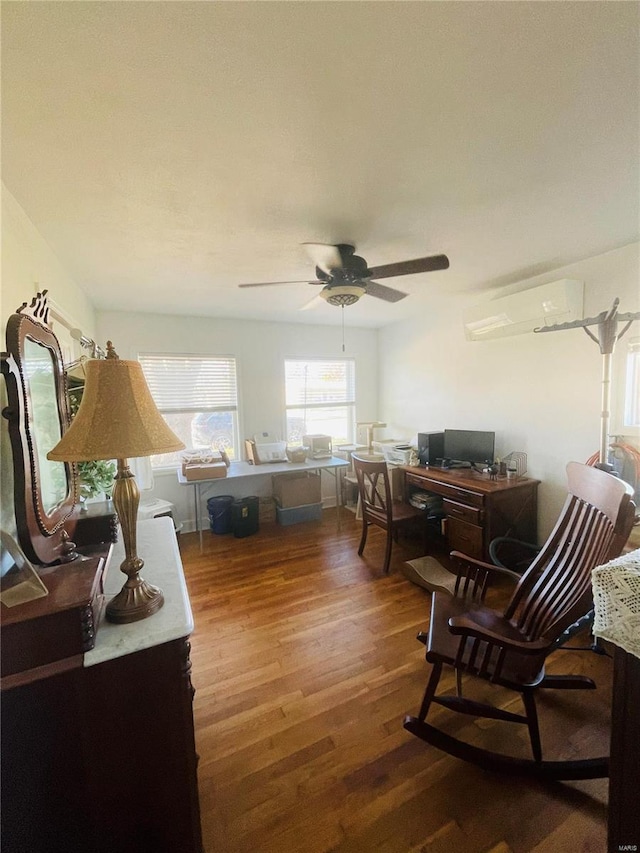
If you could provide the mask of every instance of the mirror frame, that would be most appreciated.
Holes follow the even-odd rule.
[[[67,430],[70,420],[64,365],[59,343],[48,323],[49,310],[45,290],[34,298],[29,306],[25,303],[8,319],[6,331],[7,352],[2,354],[2,371],[6,379],[8,404],[1,414],[7,419],[13,457],[15,514],[18,539],[28,559],[43,566],[64,558],[64,524],[73,512],[76,501],[76,478],[72,467],[67,463],[52,463],[45,459],[52,447],[37,447],[36,431],[33,419],[33,404],[25,367],[25,343],[31,341],[42,347],[49,353],[52,363],[55,400],[61,436]],[[46,508],[43,501],[41,468],[43,464],[63,464],[66,477],[66,494],[53,508]]]

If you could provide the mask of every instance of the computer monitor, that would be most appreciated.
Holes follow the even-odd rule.
[[[494,460],[495,433],[488,431],[458,430],[444,429],[444,457],[453,462],[482,463]]]

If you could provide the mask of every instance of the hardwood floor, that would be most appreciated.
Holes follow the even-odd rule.
[[[401,538],[395,547],[389,576],[383,576],[384,532],[372,527],[363,559],[356,556],[361,524],[344,511],[342,532],[336,533],[335,511],[328,510],[320,521],[286,527],[263,523],[258,534],[242,539],[206,533],[202,555],[196,534],[182,535],[180,544],[195,620],[191,654],[203,833],[206,853],[372,853],[486,853],[605,852],[607,780],[560,784],[546,784],[501,778],[456,760],[411,736],[402,727],[404,713],[417,713],[429,670],[415,634],[429,624],[429,594],[403,578],[401,564],[423,553],[420,539]],[[545,758],[608,754],[611,660],[591,652],[556,652],[550,671],[592,674],[599,686],[596,691],[543,691],[539,707]],[[525,727],[490,721],[482,723],[436,708],[430,717],[449,730],[489,747],[529,754]],[[474,693],[519,709],[518,697],[487,684],[473,685]],[[442,685],[454,689],[452,679]]]

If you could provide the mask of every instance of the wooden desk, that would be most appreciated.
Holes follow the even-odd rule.
[[[94,647],[79,658],[75,668],[56,673],[54,667],[29,683],[2,691],[2,853],[202,853],[197,783],[188,636],[194,626],[172,521],[167,517],[138,523],[138,553],[145,561],[143,577],[163,589],[166,604],[155,615],[135,623],[116,625],[100,619]],[[121,542],[115,545],[106,571],[105,592],[107,599],[121,588],[124,576],[118,568],[124,556]]]
[[[431,467],[402,466],[405,479],[405,500],[409,499],[411,491],[422,490],[441,496],[445,515],[445,533],[449,549],[458,550],[478,559],[489,561],[489,543],[498,536],[510,536],[532,543],[537,543],[537,488],[540,481],[528,478],[508,479],[504,476],[492,481],[488,475],[468,469],[443,469]]]

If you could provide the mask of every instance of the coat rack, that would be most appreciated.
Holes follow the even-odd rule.
[[[640,319],[640,312],[634,313],[618,313],[619,298],[615,298],[612,308],[608,312],[604,311],[595,317],[533,329],[537,333],[556,331],[577,328],[583,328],[587,335],[600,346],[600,351],[603,356],[602,379],[602,403],[599,458],[596,467],[609,472],[613,471],[613,466],[608,461],[610,409],[611,375],[612,356],[616,343],[626,332],[634,321]],[[618,322],[625,322],[624,328],[618,333]],[[597,326],[597,335],[590,331],[590,326]]]

